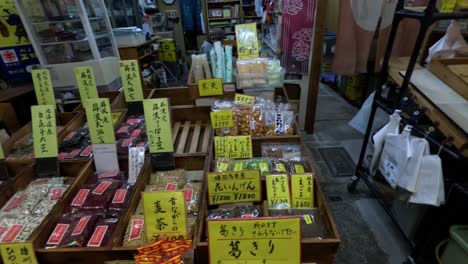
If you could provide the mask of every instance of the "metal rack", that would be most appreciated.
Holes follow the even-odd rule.
[[[366,148],[370,138],[377,109],[380,109],[389,114],[391,114],[408,94],[408,88],[410,84],[410,80],[414,69],[427,32],[434,23],[441,20],[460,19],[468,18],[468,12],[439,13],[436,7],[436,0],[430,0],[425,9],[405,9],[404,0],[399,0],[397,4],[387,48],[385,52],[384,59],[377,85],[375,88],[376,92],[372,106],[370,115],[366,131],[357,166],[352,181],[347,187],[350,192],[354,191],[360,179],[362,179],[375,196],[383,208],[411,247],[413,250],[416,245],[405,233],[390,205],[384,199],[382,191],[371,180],[368,171],[363,162],[365,157]],[[399,24],[404,18],[410,18],[418,21],[420,26],[415,45],[413,50],[401,85],[398,92],[394,89],[390,90],[391,99],[384,99],[381,95],[381,87],[386,83],[389,76],[389,63]],[[444,156],[456,160],[462,160],[464,159],[455,148],[447,146],[448,137],[444,140],[427,133],[424,128],[416,124],[413,124],[411,119],[402,117],[402,123],[414,125],[412,131],[416,134],[425,137],[434,148],[438,148]],[[411,263],[413,258],[410,257]]]

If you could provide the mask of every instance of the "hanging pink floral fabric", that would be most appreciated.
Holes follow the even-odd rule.
[[[315,0],[283,0],[282,28],[281,39],[281,45],[282,55],[281,59],[282,63],[286,69],[286,72],[290,74],[307,74],[308,72],[310,51],[314,23],[315,7]]]

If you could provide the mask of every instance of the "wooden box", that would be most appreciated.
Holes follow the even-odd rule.
[[[320,238],[302,237],[301,242],[301,248],[302,262],[328,263],[332,264],[340,243],[340,238],[330,210],[326,202],[326,200],[318,185],[314,177],[314,196],[315,205],[320,213],[321,221],[328,237],[324,238]],[[207,200],[207,190],[205,190],[205,194],[199,220],[200,225],[195,236],[194,242],[196,247],[196,263],[208,263],[209,259],[209,254],[208,243],[206,235],[206,220],[208,209],[212,209],[216,206],[209,206]],[[317,172],[315,169],[313,161],[307,148],[303,145],[302,150],[306,167],[311,168],[311,171],[315,176]],[[262,179],[262,195],[264,202],[266,199],[266,190],[265,181]],[[214,171],[213,153],[211,159],[211,163],[206,173]],[[266,217],[271,215],[268,211],[263,213]],[[254,154],[254,158],[262,156]],[[266,143],[274,143],[272,142],[266,141]]]
[[[61,198],[45,218],[45,220],[33,231],[28,240],[29,241],[35,241],[40,235],[44,228],[50,224],[51,218],[58,213],[61,207],[64,207],[63,202],[72,198],[72,194],[76,187],[84,181],[84,175],[91,169],[91,160],[82,160],[80,161],[65,161],[59,162],[60,176],[71,178],[72,180],[68,189],[63,193]],[[22,165],[24,168],[17,176],[12,185],[12,189],[11,190],[13,194],[27,187],[31,181],[35,180],[36,174],[36,168],[34,163],[30,162],[25,162],[21,163],[17,163],[13,165],[9,165],[13,170]]]
[[[9,155],[16,141],[31,134],[32,132],[32,122],[30,122],[24,126],[11,136],[9,140],[7,140],[3,146],[6,158]],[[63,127],[61,131],[57,133],[57,138],[62,138],[68,129],[69,126],[75,122],[75,120],[79,118],[80,114],[80,113],[70,112],[66,113],[60,113],[56,115],[57,123]],[[7,158],[7,162],[16,162],[14,161],[9,161]]]
[[[428,66],[429,71],[430,71],[441,80],[449,86],[456,92],[467,100],[468,100],[468,58],[454,58],[452,59],[433,59]]]
[[[71,191],[71,195],[65,197],[61,203],[57,206],[55,212],[50,214],[48,218],[47,223],[42,226],[41,231],[33,241],[39,263],[102,263],[109,260],[127,259],[131,259],[132,255],[125,251],[122,255],[119,251],[114,252],[110,248],[115,246],[118,240],[124,235],[126,226],[131,216],[128,206],[125,212],[121,215],[118,225],[111,239],[111,246],[106,248],[90,248],[86,247],[80,248],[59,248],[45,249],[44,245],[55,227],[56,223],[62,215],[63,211],[71,202],[74,198],[79,188],[94,174],[95,170],[94,165],[89,167]],[[140,195],[140,191],[144,186],[151,172],[150,163],[146,160],[135,185],[130,198],[129,205],[138,203]],[[121,170],[128,171],[128,159],[120,159],[119,162]]]

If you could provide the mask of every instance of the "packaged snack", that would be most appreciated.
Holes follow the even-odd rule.
[[[94,230],[86,245],[88,247],[108,247],[110,246],[112,241],[111,240],[113,234],[117,226],[118,220],[117,218],[100,218],[97,222],[95,226]]]
[[[58,201],[69,187],[68,185],[51,185],[46,196],[42,198],[40,202],[37,204],[32,212],[33,215],[37,216],[41,216],[45,217],[53,208]]]
[[[179,188],[182,186],[185,181],[184,174],[185,174],[185,170],[175,170],[173,171],[169,171],[153,173],[150,177],[150,180],[149,184],[164,186],[167,184],[165,183],[170,183],[177,182]]]
[[[115,217],[119,216],[125,209],[128,205],[133,187],[133,185],[124,184],[118,188],[115,192],[113,197],[109,205],[109,215]]]
[[[270,171],[270,160],[267,158],[253,158],[255,159],[251,159],[250,165],[250,169],[253,170],[260,170],[261,175],[263,176],[267,175]]]
[[[200,182],[195,182],[187,181],[189,182],[185,183],[182,189],[184,191],[186,200],[186,204],[187,212],[188,214],[192,213],[194,214],[198,214],[201,197],[202,183]]]
[[[290,171],[289,165],[286,160],[273,158],[271,159],[270,160],[270,172],[273,173],[286,173],[289,171]]]
[[[310,171],[306,168],[306,167],[304,163],[299,161],[290,161],[289,163],[290,173],[305,173]]]
[[[232,160],[230,159],[225,158],[221,158],[216,160],[215,161],[214,171],[217,172],[223,172],[230,171],[232,170],[231,165]]]
[[[95,224],[101,217],[100,215],[77,215],[75,216],[64,216],[57,222],[56,226],[53,231],[46,244],[45,248],[54,247],[84,247],[91,235]]]
[[[4,216],[0,221],[0,226],[3,230],[3,235],[0,240],[0,243],[25,242],[24,241],[28,240],[28,239],[37,227],[41,224],[45,217],[34,217],[32,216],[18,215],[15,216],[11,215],[7,216]]]
[[[90,184],[94,184],[109,180],[116,181],[125,181],[126,179],[126,173],[121,171],[113,171],[109,172],[98,172],[94,173],[94,175],[88,179],[87,183]]]
[[[118,155],[125,156],[127,156],[130,147],[134,147],[135,145],[136,139],[134,138],[130,138],[130,137],[128,138],[120,138],[116,143],[117,151]]]
[[[124,237],[123,244],[124,247],[134,247],[146,245],[147,243],[145,232],[144,223],[144,219],[143,215],[134,215],[130,220]]]
[[[238,126],[239,120],[239,116],[234,104],[231,100],[216,100],[213,105],[212,110],[214,112],[220,111],[223,110],[231,110],[233,114],[232,116],[233,118],[233,127],[217,128],[215,130],[215,134],[218,136],[235,136],[239,134],[239,130]]]
[[[125,123],[133,125],[136,127],[140,127],[145,124],[145,121],[144,116],[137,116],[131,115],[133,116],[128,116],[126,121]]]
[[[242,218],[254,218],[263,216],[262,206],[258,205],[239,205],[241,206],[237,206],[229,208],[220,208],[212,210],[209,211],[207,219],[219,219]]]
[[[82,187],[78,192],[72,202],[71,205],[74,211],[85,213],[102,212],[107,212],[108,205],[114,194],[117,188],[121,185],[120,181],[105,180],[97,184],[88,184]]]
[[[237,171],[248,170],[249,168],[249,161],[247,160],[233,160],[231,164],[232,168],[232,171]]]
[[[262,152],[262,156],[265,157],[280,158],[288,160],[300,161],[302,156],[302,149],[301,145],[297,144],[281,144],[269,143],[265,143],[261,145]]]
[[[120,125],[119,129],[115,132],[116,139],[126,138],[130,137],[131,134],[134,129],[137,128],[138,124],[134,124],[124,123]]]

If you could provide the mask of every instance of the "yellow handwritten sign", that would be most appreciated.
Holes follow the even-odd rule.
[[[1,256],[4,264],[37,264],[38,262],[34,253],[34,249],[31,242],[25,242],[23,243],[1,244],[0,245]]]
[[[85,67],[78,67],[74,68],[75,77],[76,79],[79,90],[80,96],[83,102],[88,99],[95,99],[99,98],[96,86],[96,84],[94,76],[93,68],[89,66]]]
[[[172,139],[171,116],[169,108],[169,102],[167,98],[161,98],[159,99],[152,99],[144,100],[143,104],[144,106],[145,117],[147,128],[147,133],[149,140],[149,148],[151,153],[156,153],[173,152],[174,150]]]
[[[216,158],[250,158],[253,156],[252,147],[252,141],[251,136],[228,136],[226,137],[215,137],[214,140],[215,150],[215,154]]]
[[[120,62],[120,71],[123,85],[124,89],[124,93],[126,102],[136,102],[143,101],[144,97],[143,94],[141,77],[140,76],[140,71],[138,62],[135,60],[125,60]]]
[[[1,143],[0,144],[0,160],[6,159],[5,158],[3,147]]]
[[[234,100],[237,104],[247,106],[253,106],[255,102],[255,96],[246,95],[244,94],[240,94],[236,93],[235,96]]]
[[[254,170],[250,171],[233,172],[217,173],[208,173],[208,201],[210,205],[243,202],[249,202],[260,201],[262,200],[261,193],[261,183],[259,171]]]
[[[113,127],[118,121],[122,114],[122,112],[112,112],[111,114],[112,122]]]
[[[200,80],[198,81],[198,85],[199,95],[202,96],[210,96],[223,95],[223,88],[222,79],[218,78],[214,78],[216,79],[208,79]]]
[[[268,207],[271,209],[287,209],[291,207],[290,196],[290,192],[288,178],[287,174],[280,174],[276,175],[266,175],[266,181],[267,195]]]
[[[236,25],[235,28],[237,44],[238,58],[240,59],[259,58],[259,46],[257,34],[257,23],[249,23],[245,24]]]
[[[85,107],[91,139],[92,144],[114,144],[115,142],[114,129],[113,131],[112,118],[108,98],[101,98],[97,99],[88,99],[85,103]]]
[[[291,174],[291,182],[292,204],[292,208],[314,208],[314,197],[313,174]]]
[[[442,0],[441,3],[440,11],[443,12],[453,12],[457,4],[457,0]]]
[[[165,237],[170,240],[185,239],[187,238],[187,220],[185,202],[185,193],[182,191],[170,191],[166,192],[142,192],[144,212],[144,223],[148,242],[149,241],[157,240],[160,237]]]
[[[51,79],[50,75],[49,70],[45,69],[37,69],[32,71],[33,84],[34,86],[38,105],[51,105],[55,107],[56,106],[54,93]]]
[[[232,127],[233,125],[233,114],[232,110],[221,110],[219,111],[210,113],[212,126],[214,128],[223,128]]]
[[[31,109],[32,124],[34,144],[34,150],[35,158],[43,158],[58,157],[58,148],[56,128],[56,122],[55,111],[54,106],[50,105],[42,105],[38,106],[32,106]]]
[[[211,220],[207,221],[210,263],[231,263],[256,264],[267,263],[282,264],[286,263],[291,264],[297,264],[301,263],[301,235],[300,218],[257,218],[255,219],[219,220]]]

